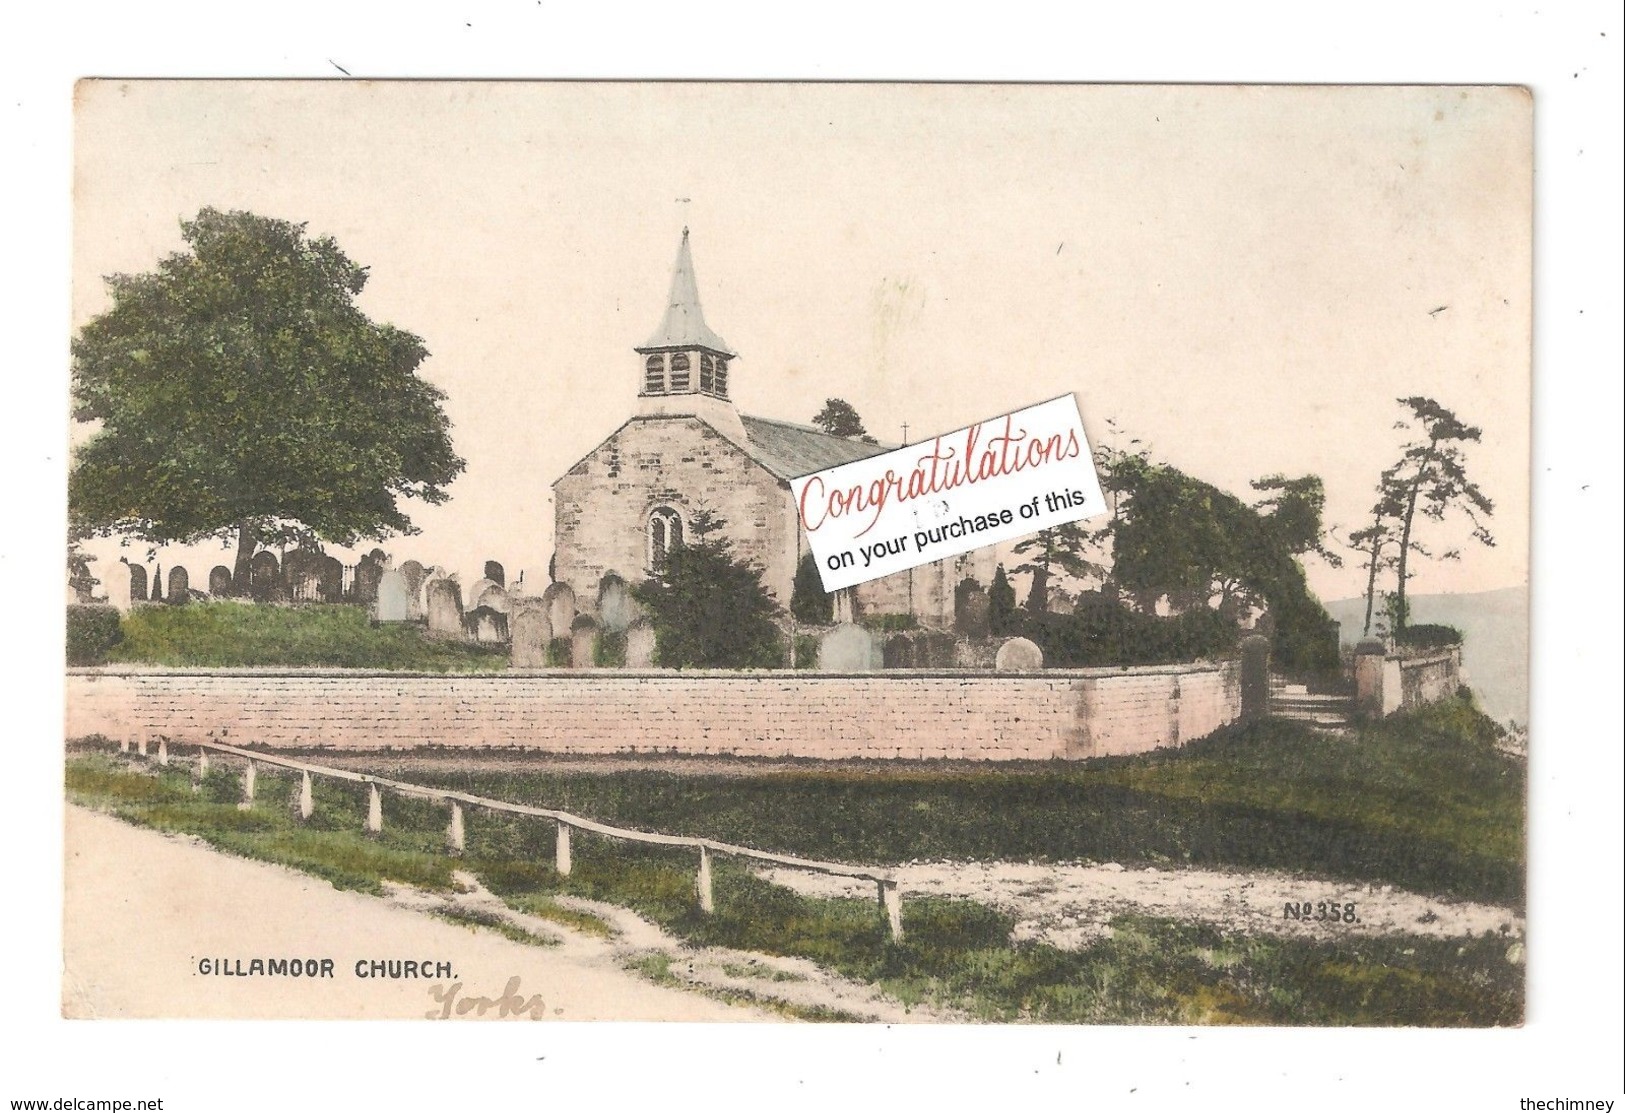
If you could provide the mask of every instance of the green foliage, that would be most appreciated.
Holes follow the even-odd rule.
[[[594,664],[601,668],[615,668],[624,667],[625,661],[627,638],[624,632],[606,631],[599,632],[594,643]]]
[[[137,662],[179,667],[233,667],[318,666],[436,671],[483,671],[507,668],[507,650],[428,638],[418,626],[404,624],[372,625],[364,607],[333,605],[270,606],[227,602],[213,602],[181,607],[145,607],[134,610],[122,620],[123,639],[110,656],[117,662]]]
[[[1034,641],[1043,650],[1045,663],[1050,667],[1120,666],[1170,663],[1223,657],[1233,651],[1239,634],[1234,623],[1218,612],[1201,607],[1170,618],[1145,614],[1093,591],[1079,595],[1072,615],[1018,613],[1011,631]]]
[[[695,514],[688,541],[671,549],[660,575],[634,587],[633,596],[645,609],[656,635],[655,662],[667,668],[775,668],[784,665],[785,644],[777,622],[782,612],[762,584],[760,568],[736,558],[728,541],[719,533],[724,523],[710,514]]]
[[[859,619],[859,625],[873,632],[884,633],[906,631],[916,629],[919,625],[917,616],[907,613],[880,613],[863,615]]]
[[[1463,641],[1463,632],[1455,627],[1442,624],[1418,624],[1405,626],[1395,634],[1395,640],[1398,644],[1415,648],[1433,649],[1461,645]]]
[[[573,663],[573,641],[567,637],[556,637],[550,640],[546,648],[546,666],[552,668],[558,668],[571,667]]]
[[[813,553],[809,552],[803,554],[798,564],[793,586],[791,604],[791,614],[798,623],[816,626],[827,625],[833,621],[834,595],[824,590]]]
[[[69,604],[66,609],[66,655],[69,666],[90,666],[104,664],[122,639],[119,611],[110,606],[83,604]]]
[[[258,533],[291,523],[341,544],[413,529],[397,499],[441,503],[464,464],[452,451],[442,392],[415,374],[428,351],[416,335],[368,320],[355,303],[369,276],[329,238],[307,238],[304,224],[206,208],[180,226],[188,249],[164,258],[152,273],[107,278],[113,307],[84,326],[72,346],[74,416],[100,427],[77,452],[69,481],[70,518],[77,532],[125,533],[154,542],[186,542],[237,531],[248,555]]]
[[[869,436],[855,408],[840,398],[831,398],[826,400],[824,407],[814,416],[813,423],[822,429],[828,435],[851,438],[855,437],[875,444],[874,438]]]
[[[1031,586],[1026,606],[1029,611],[1041,613],[1047,609],[1049,588],[1058,580],[1065,578],[1081,579],[1087,576],[1101,576],[1105,570],[1084,556],[1090,541],[1089,534],[1082,525],[1073,521],[1040,531],[1014,545],[1014,553],[1029,557],[1025,562],[1016,566],[1014,573],[1032,575]]]
[[[1016,622],[1016,597],[1002,563],[997,566],[993,580],[989,590],[989,624],[991,632],[995,635],[1003,635],[1012,631]]]
[[[793,667],[797,669],[811,669],[816,667],[818,658],[819,644],[819,639],[814,635],[797,634],[794,640],[794,658]]]

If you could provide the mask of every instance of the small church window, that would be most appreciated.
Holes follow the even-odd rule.
[[[679,352],[672,355],[670,367],[670,392],[675,393],[687,393],[690,388],[690,360],[687,353]]]
[[[701,358],[699,377],[699,388],[702,393],[709,394],[716,393],[716,380],[717,358],[709,354],[704,354]]]
[[[716,373],[715,392],[718,397],[726,399],[728,395],[728,360],[719,358],[717,365]]]
[[[653,510],[650,515],[647,528],[648,556],[649,569],[660,572],[665,566],[668,555],[675,548],[681,546],[683,539],[683,526],[681,518],[673,508],[662,506]]]
[[[664,357],[658,353],[647,357],[645,372],[644,394],[660,394],[665,393],[665,378]]]

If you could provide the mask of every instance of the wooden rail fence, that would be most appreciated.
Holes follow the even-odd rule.
[[[559,810],[514,803],[451,790],[413,784],[364,773],[318,765],[210,741],[186,743],[198,747],[198,776],[207,775],[211,751],[244,760],[242,808],[252,806],[256,790],[256,766],[262,764],[289,769],[301,773],[297,810],[302,820],[315,813],[311,778],[320,776],[369,786],[366,830],[371,834],[382,833],[382,792],[386,790],[408,797],[437,801],[450,806],[446,842],[448,853],[461,854],[466,848],[464,808],[472,808],[549,820],[556,824],[555,867],[565,877],[572,872],[571,832],[575,829],[626,842],[691,848],[698,851],[696,890],[700,909],[707,914],[715,911],[711,859],[714,854],[872,882],[876,885],[878,904],[893,940],[903,939],[901,894],[894,874],[882,869],[805,859],[702,838],[620,828]],[[158,765],[169,766],[168,738],[159,737],[156,758]],[[137,755],[148,758],[148,739],[137,737]],[[122,752],[130,752],[128,738],[119,743]]]

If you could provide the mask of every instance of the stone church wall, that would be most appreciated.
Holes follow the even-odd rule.
[[[869,674],[643,672],[522,672],[459,676],[330,670],[72,670],[67,677],[67,737],[214,739],[236,744],[360,750],[422,746],[525,748],[560,753],[665,752],[830,758],[961,758],[987,760],[1086,758],[1183,745],[1240,717],[1239,667],[1234,662],[1121,669],[1050,670],[1034,675],[899,670]]]

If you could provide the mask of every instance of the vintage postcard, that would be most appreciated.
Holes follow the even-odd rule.
[[[1523,88],[85,80],[76,92],[67,631],[64,1016],[1505,1027],[1525,1018],[1532,103]]]

